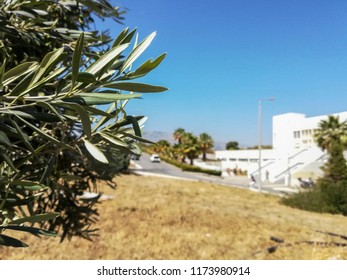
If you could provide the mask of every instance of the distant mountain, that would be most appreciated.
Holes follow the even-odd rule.
[[[214,143],[214,149],[217,150],[225,150],[226,142],[222,141],[215,140]]]
[[[143,137],[153,142],[157,142],[160,140],[166,140],[172,144],[174,143],[174,141],[172,133],[160,131],[144,131],[143,133]]]
[[[160,140],[166,140],[170,143],[172,144],[176,142],[175,141],[173,137],[173,133],[166,132],[162,131],[144,131],[143,133],[143,137],[154,142],[158,142]],[[225,148],[226,142],[215,140],[214,143],[214,149],[217,150],[225,150]]]

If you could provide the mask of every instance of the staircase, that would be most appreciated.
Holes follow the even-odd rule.
[[[272,173],[269,178],[271,182],[278,183],[283,183],[288,177],[301,171],[306,169],[308,171],[312,173],[320,172],[320,168],[323,164],[323,162],[326,158],[326,154],[318,148],[313,148],[311,149],[304,149],[290,156],[285,159],[281,159],[276,162],[273,166],[271,171]]]

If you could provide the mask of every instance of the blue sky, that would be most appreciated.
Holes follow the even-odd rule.
[[[140,40],[155,30],[158,34],[149,48],[142,56],[142,61],[167,51],[167,57],[159,67],[141,81],[168,87],[170,90],[164,93],[144,95],[143,99],[129,102],[128,113],[149,116],[145,129],[172,132],[177,128],[181,127],[197,135],[203,132],[210,134],[217,141],[237,141],[242,145],[257,145],[257,135],[258,99],[275,96],[275,102],[262,102],[263,144],[272,144],[271,125],[273,115],[291,112],[305,113],[308,117],[337,112],[346,111],[347,99],[347,0],[216,0],[212,1],[174,0],[120,0],[119,4],[129,9],[125,16],[124,25],[104,23],[104,27],[110,29],[112,35],[116,36],[124,27],[137,28]]]

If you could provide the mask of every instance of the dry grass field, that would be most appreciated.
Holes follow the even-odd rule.
[[[192,259],[238,259],[242,260],[267,259],[309,259],[347,259],[347,247],[335,246],[331,242],[347,243],[347,241],[337,237],[333,237],[317,231],[331,232],[342,235],[347,235],[347,216],[312,213],[290,208],[280,204],[280,197],[256,193],[248,190],[220,186],[207,183],[168,179],[155,177],[144,177],[133,175],[123,175],[116,178],[118,186],[116,190],[112,190],[100,184],[100,189],[106,194],[114,196],[114,199],[102,202],[99,207],[100,220],[97,226],[100,228],[99,236],[93,242],[77,239],[60,243],[58,238],[38,238],[27,234],[21,236],[22,240],[29,244],[30,248],[0,248],[0,259],[70,260],[145,259],[187,260]],[[275,245],[280,245],[275,252],[269,253],[266,249]],[[269,239],[273,237],[282,238],[285,242],[280,244]],[[314,241],[310,245],[301,241]],[[316,242],[324,242],[323,245]]]

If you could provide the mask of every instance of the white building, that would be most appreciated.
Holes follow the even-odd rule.
[[[271,182],[285,182],[288,186],[297,182],[296,178],[301,177],[310,177],[314,178],[319,177],[322,173],[320,168],[328,156],[315,144],[314,135],[321,121],[327,119],[328,115],[312,117],[307,118],[305,114],[293,113],[286,113],[288,114],[277,115],[273,117],[272,129],[273,131],[273,150],[261,150],[261,176],[262,180],[267,180]],[[216,151],[216,158],[221,160],[223,171],[235,169],[247,170],[248,174],[259,177],[259,150],[225,150],[223,151]],[[330,115],[337,116],[341,122],[347,120],[347,112],[336,113]]]

